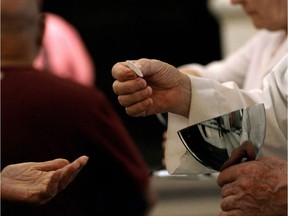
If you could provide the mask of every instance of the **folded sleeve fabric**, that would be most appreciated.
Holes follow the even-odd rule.
[[[169,113],[168,124],[168,135],[167,146],[165,150],[165,154],[167,169],[170,174],[207,173],[215,171],[208,169],[199,163],[185,148],[177,134],[177,131],[184,128],[221,115],[251,105],[259,103],[264,103],[266,112],[266,123],[267,121],[266,134],[262,154],[269,155],[274,155],[286,159],[287,154],[287,56],[286,54],[272,70],[270,74],[265,77],[263,83],[263,89],[256,89],[248,91],[241,90],[234,82],[228,82],[221,84],[212,80],[190,76],[192,93],[192,98],[190,106],[190,113],[187,119],[177,115]]]

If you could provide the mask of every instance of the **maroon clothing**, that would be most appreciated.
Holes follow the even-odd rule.
[[[57,216],[86,216],[91,215],[95,216],[110,215],[142,215],[147,203],[142,196],[144,190],[148,182],[148,169],[138,150],[134,145],[116,114],[104,96],[99,90],[82,86],[70,81],[62,79],[47,73],[40,73],[32,69],[16,69],[2,68],[3,77],[1,81],[1,151],[1,161],[2,169],[9,164],[25,162],[40,162],[57,158],[64,158],[72,161],[82,155],[86,155],[90,158],[87,164],[72,183],[63,191],[46,204],[36,207],[17,205],[13,203],[2,203],[2,215]]]

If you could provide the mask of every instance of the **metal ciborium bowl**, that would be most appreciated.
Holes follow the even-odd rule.
[[[265,135],[265,126],[266,122],[265,117],[265,109],[263,104],[258,104],[242,108],[238,110],[222,115],[188,127],[177,132],[184,145],[193,156],[197,160],[206,167],[219,171],[224,162],[228,160],[233,150],[240,146],[245,141],[250,141],[254,147],[257,155],[262,147]]]

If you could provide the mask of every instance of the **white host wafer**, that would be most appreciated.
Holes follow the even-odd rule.
[[[126,61],[128,65],[139,77],[143,77],[143,73],[141,71],[132,61],[128,60]]]

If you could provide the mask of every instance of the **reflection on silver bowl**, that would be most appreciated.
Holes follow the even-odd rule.
[[[264,140],[266,123],[265,116],[265,109],[263,104],[258,104],[247,107],[214,118],[188,127],[177,132],[184,145],[187,149],[194,157],[197,160],[202,164],[209,168],[219,171],[224,162],[228,160],[233,150],[240,146],[243,142],[247,140],[251,142],[255,148],[256,154],[258,154]]]

